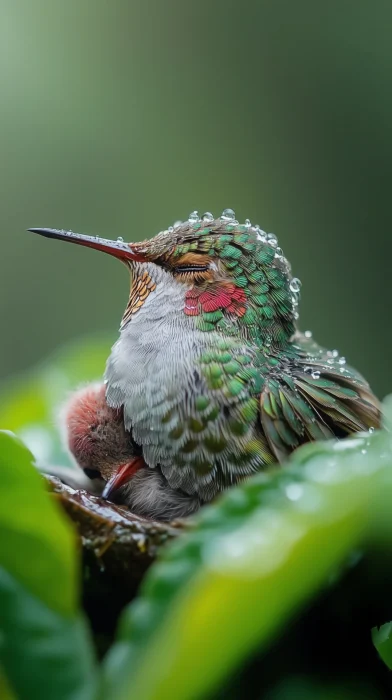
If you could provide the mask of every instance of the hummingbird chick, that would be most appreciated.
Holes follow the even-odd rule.
[[[273,463],[283,463],[292,451],[308,441],[339,438],[380,425],[380,407],[366,380],[335,350],[329,351],[318,346],[308,331],[304,334],[297,329],[300,282],[293,274],[274,234],[267,234],[248,220],[241,226],[230,209],[216,219],[208,212],[200,219],[196,213],[142,243],[125,243],[54,229],[30,229],[39,234],[104,251],[121,260],[129,270],[131,282],[129,299],[121,322],[120,335],[107,362],[104,387],[87,389],[76,395],[69,405],[67,419],[69,448],[87,475],[99,474],[107,483],[103,495],[108,497],[118,489],[118,496],[137,514],[165,520],[190,514],[225,489]]]
[[[199,499],[178,493],[169,487],[160,471],[149,469],[142,456],[142,450],[132,439],[131,433],[125,430],[122,409],[112,409],[106,402],[104,384],[92,384],[75,392],[62,410],[61,421],[66,445],[87,479],[102,486],[94,491],[118,503],[126,504],[131,510],[141,516],[161,520],[172,520],[192,513],[200,507]],[[70,483],[69,470],[64,470],[58,475],[73,487],[78,482]],[[79,486],[93,491],[86,481],[80,481]]]

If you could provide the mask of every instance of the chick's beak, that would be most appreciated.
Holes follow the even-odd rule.
[[[139,469],[146,466],[142,457],[135,457],[133,460],[121,465],[107,482],[102,494],[102,498],[108,499],[121,487],[130,481]]]
[[[43,228],[30,228],[29,231],[46,237],[65,241],[88,247],[105,252],[124,261],[129,260],[142,262],[146,261],[146,257],[144,256],[142,251],[136,249],[132,243],[129,244],[120,240],[114,241],[107,239],[75,233],[71,231]]]

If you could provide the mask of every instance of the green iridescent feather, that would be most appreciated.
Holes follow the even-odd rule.
[[[220,281],[233,284],[245,294],[245,311],[238,315],[224,307],[195,316],[195,327],[211,336],[211,348],[203,351],[198,364],[203,386],[201,395],[195,397],[193,412],[187,423],[193,437],[178,446],[179,464],[189,465],[189,456],[195,453],[193,466],[196,472],[205,475],[218,466],[218,478],[223,485],[240,477],[244,468],[260,468],[269,463],[283,461],[298,446],[308,441],[340,437],[379,425],[380,415],[378,403],[365,380],[335,352],[328,352],[296,330],[298,291],[292,280],[289,262],[276,250],[276,242],[260,235],[257,229],[217,220],[199,230],[187,225],[179,229],[176,251],[206,253],[214,261]],[[241,452],[235,456],[237,468],[231,464],[232,474],[225,474],[225,465],[232,457],[233,436],[241,443]],[[210,465],[195,455],[201,440],[210,457]]]

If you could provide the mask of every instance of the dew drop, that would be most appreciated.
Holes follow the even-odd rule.
[[[278,244],[278,240],[275,234],[271,233],[270,233],[268,234],[267,235],[267,242],[271,247],[276,248]]]
[[[251,226],[251,223],[249,219],[246,219],[245,222],[245,226],[248,230]]]
[[[178,220],[174,222],[173,227],[174,228],[176,228],[182,225],[183,222],[180,220]]]
[[[288,499],[292,501],[296,501],[300,499],[303,494],[303,486],[299,484],[293,483],[292,484],[288,484],[285,489],[285,492]]]
[[[222,213],[220,218],[223,220],[228,221],[234,221],[235,219],[235,213],[233,209],[229,209],[228,207],[228,209],[224,209]]]
[[[346,369],[344,367],[340,367],[340,373],[342,373],[342,374],[346,372]]]
[[[337,358],[339,354],[338,350],[335,349],[331,351],[332,356],[333,358]]]
[[[290,290],[294,293],[298,294],[300,292],[301,284],[302,284],[300,280],[297,278],[293,278],[290,283]]]
[[[169,226],[168,228],[168,232],[171,233],[173,233],[174,229],[174,228],[173,226]]]
[[[192,224],[197,223],[200,221],[198,214],[199,213],[195,210],[190,214],[188,218],[188,222]]]
[[[202,217],[203,221],[207,222],[208,223],[212,222],[214,219],[214,217],[212,213],[210,212],[205,212]]]
[[[341,357],[338,362],[339,362],[340,365],[344,365],[346,364],[346,360],[345,357]]]
[[[293,315],[294,319],[294,320],[298,320],[299,319],[299,315],[298,311],[294,311]]]
[[[117,238],[117,242],[119,243],[123,243],[124,242],[124,238],[122,236],[118,236]]]
[[[256,235],[257,239],[264,243],[267,241],[267,235],[265,231],[261,230],[259,225],[257,224],[252,228],[254,228]]]
[[[304,336],[307,338],[312,338],[312,332],[309,330],[308,330],[304,332]]]
[[[282,257],[283,255],[283,251],[281,247],[277,247],[275,253],[275,257]]]
[[[320,377],[320,371],[313,371],[311,376],[312,376],[313,379],[319,379]]]
[[[375,432],[375,428],[373,427],[369,427],[368,433],[369,432],[371,434],[373,434]]]

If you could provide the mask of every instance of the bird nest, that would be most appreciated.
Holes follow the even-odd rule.
[[[118,618],[124,606],[133,598],[146,571],[155,559],[161,548],[169,541],[176,537],[186,526],[185,520],[166,523],[144,519],[130,512],[126,507],[112,504],[83,490],[76,490],[63,483],[56,477],[45,475],[49,490],[71,520],[75,528],[80,543],[82,575],[82,597],[85,610],[90,620],[96,639],[100,640],[99,650],[103,653],[112,639]]]

